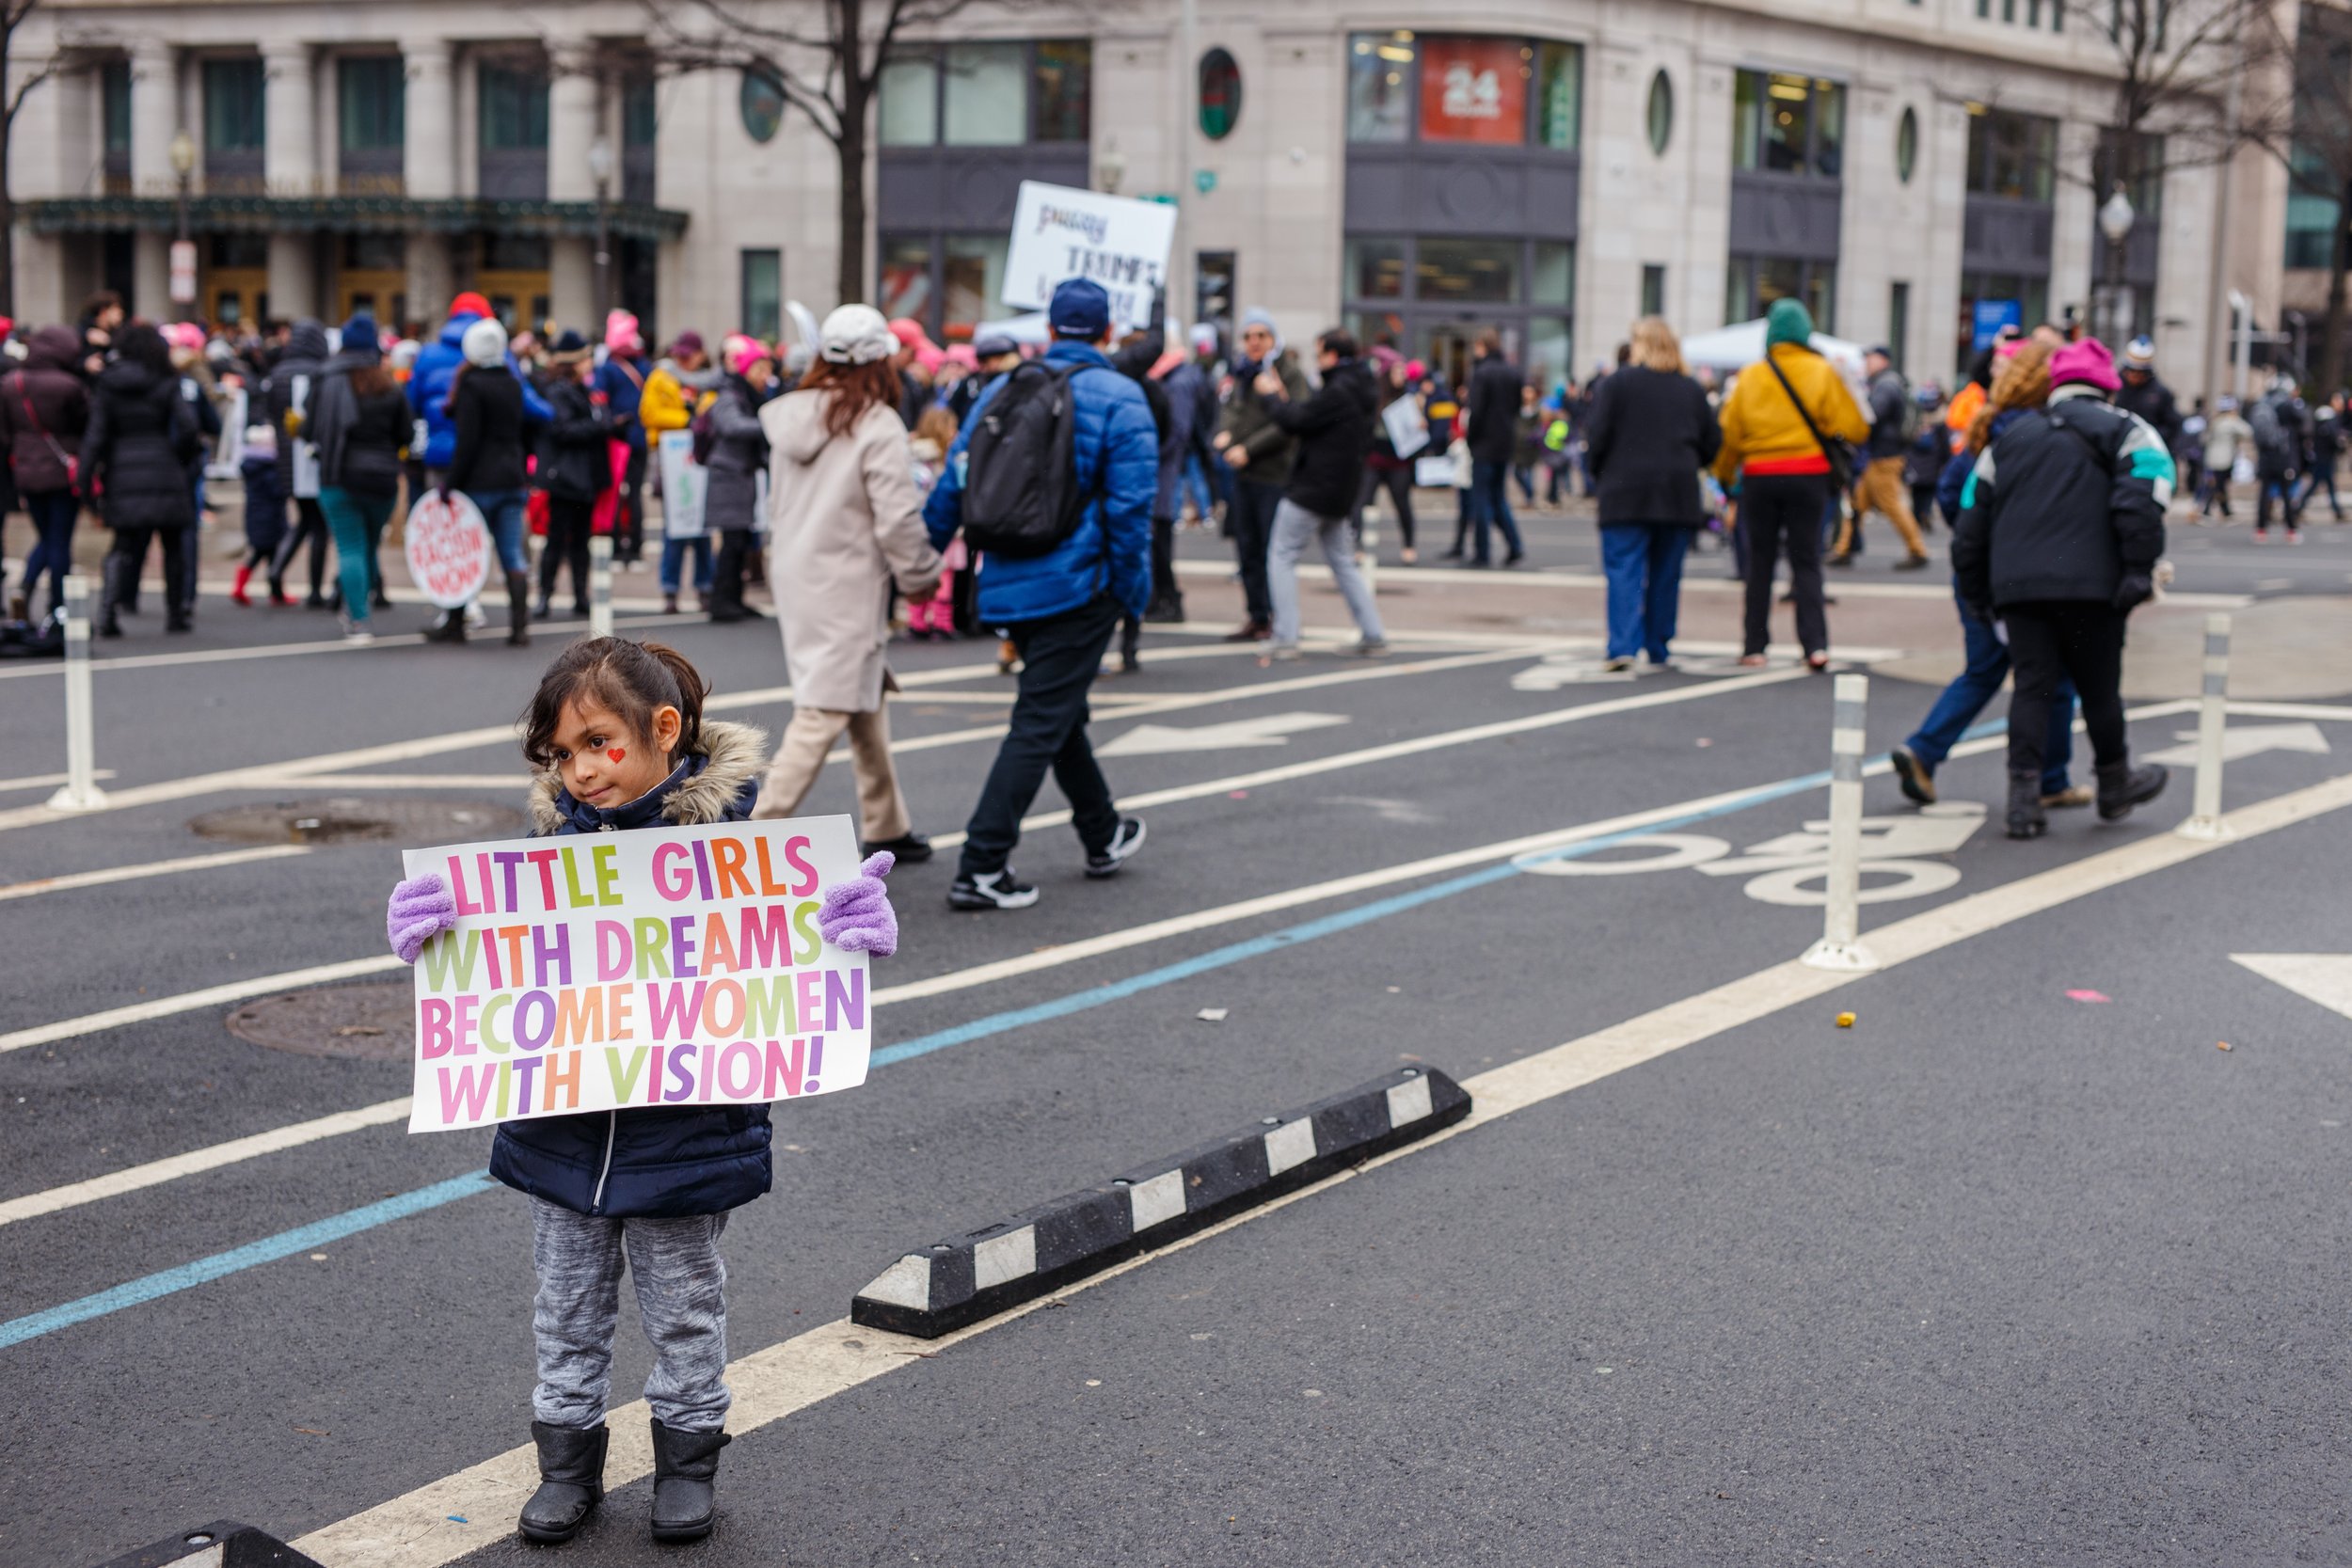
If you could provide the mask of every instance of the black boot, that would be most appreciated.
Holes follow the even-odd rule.
[[[528,646],[529,635],[531,587],[529,574],[525,572],[507,572],[506,584],[509,602],[510,623],[507,641],[510,646]]]
[[[2046,831],[2047,821],[2041,802],[2042,791],[2039,772],[2012,772],[2010,776],[2006,832],[2010,839],[2031,839],[2042,836]]]
[[[466,610],[462,607],[444,611],[440,620],[428,626],[422,634],[423,640],[429,642],[462,643],[467,641]]]
[[[692,1433],[668,1428],[657,1419],[650,1422],[655,1461],[655,1484],[650,1528],[656,1542],[679,1543],[700,1540],[710,1532],[715,1517],[715,1473],[720,1450],[732,1440],[724,1432]]]
[[[610,1430],[602,1424],[592,1430],[559,1428],[533,1421],[531,1428],[539,1456],[542,1482],[522,1509],[518,1524],[523,1536],[536,1543],[552,1544],[568,1541],[578,1533],[603,1497],[602,1480]]]
[[[2136,768],[2127,762],[2101,766],[2096,768],[2098,815],[2103,821],[2116,821],[2127,816],[2136,806],[2151,801],[2162,792],[2169,779],[2167,768],[2154,764]]]
[[[121,573],[121,558],[110,553],[102,562],[100,577],[100,596],[94,630],[99,637],[119,638],[123,635],[119,622],[117,585]]]

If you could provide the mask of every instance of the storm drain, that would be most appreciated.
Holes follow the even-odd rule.
[[[399,980],[315,989],[255,1000],[228,1014],[226,1025],[231,1034],[258,1046],[298,1054],[375,1061],[406,1061],[412,1058],[414,1042],[414,989],[405,978]]]
[[[350,797],[232,807],[196,817],[189,826],[201,837],[236,843],[312,845],[354,841],[376,841],[421,845],[500,839],[520,835],[523,815],[512,806],[489,802],[392,800]]]

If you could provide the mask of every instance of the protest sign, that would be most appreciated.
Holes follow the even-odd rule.
[[[1387,405],[1382,411],[1383,424],[1396,456],[1401,459],[1412,457],[1429,444],[1429,429],[1417,397],[1408,392]]]
[[[659,436],[658,458],[663,517],[663,537],[669,541],[700,538],[705,531],[705,500],[707,477],[706,468],[692,460],[694,438],[690,429],[665,431]]]
[[[1110,295],[1112,323],[1139,329],[1150,325],[1155,293],[1165,282],[1176,215],[1174,206],[1026,181],[1020,185],[1001,297],[1006,305],[1035,309],[1046,307],[1057,283],[1082,276],[1100,283]]]
[[[817,928],[822,888],[857,875],[860,856],[849,817],[836,816],[476,844],[405,852],[407,877],[437,873],[449,881],[458,910],[457,927],[428,941],[414,969],[417,1045],[410,1132],[462,1129],[505,1120],[584,1113],[798,1099],[860,1085],[866,1076],[870,1037],[866,956],[826,945]]]
[[[432,605],[453,610],[473,601],[489,578],[495,553],[487,527],[477,506],[462,492],[427,489],[412,508],[405,529],[405,550],[412,580]]]

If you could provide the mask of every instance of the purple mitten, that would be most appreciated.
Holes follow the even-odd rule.
[[[456,926],[457,913],[452,891],[444,878],[437,872],[397,883],[388,902],[387,933],[391,951],[405,964],[416,964],[425,941]]]
[[[818,917],[819,933],[825,942],[841,949],[885,957],[894,955],[898,942],[898,923],[882,879],[895,866],[895,857],[885,850],[870,856],[862,865],[860,876],[825,889]]]

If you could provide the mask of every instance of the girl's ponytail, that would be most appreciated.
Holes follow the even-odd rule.
[[[663,642],[648,641],[635,645],[666,670],[676,686],[673,702],[680,713],[682,721],[676,755],[688,755],[702,752],[703,706],[710,689],[707,681],[683,654]]]

